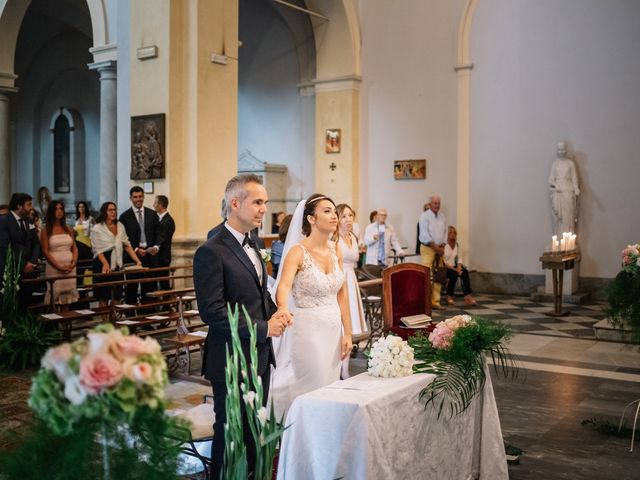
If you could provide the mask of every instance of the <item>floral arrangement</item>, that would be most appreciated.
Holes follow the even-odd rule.
[[[388,336],[379,338],[373,345],[369,353],[368,368],[368,372],[375,377],[386,377],[384,378],[407,376],[413,374],[414,352],[407,342],[397,336],[389,335]]]
[[[271,250],[269,249],[260,249],[260,253],[262,260],[266,263],[270,262],[271,258]]]
[[[244,355],[238,332],[239,314],[237,307],[233,311],[228,305],[228,315],[232,339],[232,352],[227,348],[225,377],[227,390],[226,405],[227,421],[224,426],[225,434],[225,452],[222,478],[239,479],[271,480],[273,476],[273,465],[277,443],[286,428],[276,420],[272,404],[269,413],[264,405],[265,396],[261,378],[257,371],[258,362],[256,345],[257,337],[257,328],[250,319],[245,309],[243,309],[250,336],[250,366]],[[250,441],[254,441],[256,448],[256,464],[250,478],[248,469],[246,445]],[[243,427],[243,410],[245,410],[253,439],[244,438]]]
[[[632,274],[636,274],[640,268],[640,244],[633,245],[629,245],[623,249],[622,254],[622,267],[625,272]]]
[[[636,343],[640,343],[640,244],[629,245],[622,250],[621,270],[608,288],[608,306],[605,310],[611,324],[615,327],[620,328],[624,328],[631,331],[631,340]]]
[[[428,337],[420,333],[409,338],[409,344],[413,347],[416,360],[415,372],[434,373],[437,377],[421,391],[420,398],[426,400],[426,406],[433,404],[437,409],[438,419],[446,410],[450,417],[464,412],[469,406],[474,397],[483,389],[486,379],[484,355],[491,355],[496,371],[510,377],[518,374],[513,361],[509,358],[505,343],[511,333],[509,327],[494,321],[483,318],[473,318],[468,315],[458,315],[437,324]]]
[[[153,339],[129,335],[126,328],[117,330],[111,324],[99,326],[88,333],[87,337],[49,349],[41,360],[41,368],[33,379],[29,404],[40,417],[20,439],[13,450],[0,453],[0,471],[6,472],[8,478],[49,478],[53,479],[130,478],[175,479],[181,445],[186,439],[188,430],[184,421],[166,415],[164,388],[168,382],[167,367],[158,343]]]
[[[102,325],[88,333],[87,337],[49,349],[42,360],[42,367],[33,381],[29,404],[56,434],[63,435],[71,433],[78,422],[87,419],[103,419],[129,417],[142,407],[156,410],[164,407],[164,388],[168,382],[166,364],[158,342],[151,338],[143,339],[134,335],[128,335],[127,329],[117,330],[110,325]]]

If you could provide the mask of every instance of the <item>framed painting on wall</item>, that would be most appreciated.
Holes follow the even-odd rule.
[[[131,173],[130,178],[133,180],[138,180],[161,179],[165,178],[165,114],[156,114],[132,117],[131,122]]]
[[[398,160],[394,161],[394,179],[397,180],[420,179],[426,179],[426,159],[419,159],[417,160]]]
[[[341,129],[327,129],[325,136],[325,152],[328,154],[336,153],[340,153],[341,147]]]

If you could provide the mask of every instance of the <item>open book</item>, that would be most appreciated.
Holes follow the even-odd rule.
[[[416,315],[409,316],[401,317],[400,320],[406,327],[413,328],[422,328],[427,326],[431,321],[431,317],[425,314],[420,314]]]

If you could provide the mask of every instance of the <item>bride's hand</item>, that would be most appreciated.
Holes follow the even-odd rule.
[[[352,350],[353,345],[352,343],[352,339],[350,335],[343,335],[342,338],[341,347],[342,345],[341,359],[343,360],[349,356]]]

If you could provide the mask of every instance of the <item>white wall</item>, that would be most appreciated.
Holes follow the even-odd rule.
[[[413,251],[415,244],[417,220],[429,195],[438,194],[442,195],[443,212],[451,222],[456,222],[456,79],[454,68],[456,57],[458,24],[465,1],[461,0],[404,0],[398,3],[385,0],[360,0],[359,6],[362,40],[362,65],[363,75],[361,103],[361,156],[362,160],[360,211],[357,220],[363,228],[368,222],[369,211],[386,206],[389,213],[388,221],[396,227],[401,243]],[[393,180],[393,161],[398,160],[427,158],[427,180]]]
[[[240,18],[240,40],[244,43],[239,50],[238,132],[238,153],[248,150],[256,157],[269,163],[285,164],[288,168],[287,198],[294,200],[304,198],[313,193],[314,177],[314,111],[315,100],[313,96],[300,97],[298,90],[300,71],[293,38],[286,24],[275,16],[271,7],[255,2],[241,3]],[[291,214],[296,204],[292,202],[288,206]]]
[[[541,272],[538,257],[552,233],[547,180],[557,140],[567,140],[575,155],[581,186],[578,232],[582,253],[581,277],[612,277],[619,269],[619,252],[626,244],[640,241],[640,223],[638,219],[640,164],[638,157],[640,153],[640,95],[637,88],[640,75],[640,30],[637,24],[640,14],[640,2],[632,0],[536,0],[482,0],[478,5],[472,29],[471,118],[470,168],[471,172],[471,253],[475,267],[483,271],[537,274]]]

